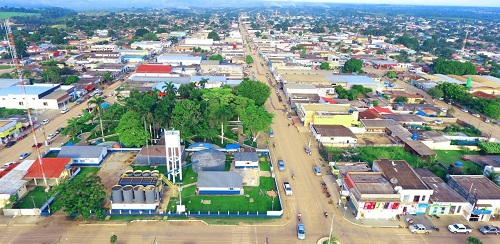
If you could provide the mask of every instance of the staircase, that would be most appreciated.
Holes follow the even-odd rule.
[[[178,191],[178,187],[169,180],[168,179],[165,175],[161,174],[160,173],[159,180],[163,182],[167,185],[172,189],[172,196],[177,197],[179,193]]]

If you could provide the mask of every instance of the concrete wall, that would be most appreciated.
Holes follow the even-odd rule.
[[[40,216],[41,214],[41,210],[37,208],[33,209],[3,209],[3,212],[5,216]]]

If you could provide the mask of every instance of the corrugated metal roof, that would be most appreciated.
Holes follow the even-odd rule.
[[[58,158],[99,158],[104,148],[105,147],[99,146],[63,146],[60,151],[58,155]]]
[[[255,152],[235,152],[234,155],[234,160],[237,161],[245,161],[258,162],[259,160],[258,154]]]
[[[235,172],[227,172],[207,171],[199,172],[198,177],[197,187],[210,187],[233,188],[242,188],[243,184],[242,183],[242,179],[241,175]]]
[[[23,180],[23,179],[26,174],[28,170],[35,161],[33,160],[25,160],[23,162],[0,179],[0,194],[8,194],[12,195],[16,193],[22,187],[26,184],[27,184],[27,181]]]

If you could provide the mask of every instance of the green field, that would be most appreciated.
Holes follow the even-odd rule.
[[[37,186],[32,190],[28,192],[28,194],[21,199],[15,204],[14,208],[20,209],[24,209],[39,208],[50,198],[50,192],[47,194],[45,191],[45,187],[41,186]]]
[[[0,65],[0,69],[13,69],[14,67],[10,65]]]
[[[31,13],[15,12],[0,12],[0,20],[2,20],[16,16],[27,16],[40,15],[37,13]]]
[[[462,162],[463,164],[464,170],[466,170],[470,168],[475,168],[476,166],[477,165],[470,161],[467,161],[463,160],[460,158],[464,155],[479,155],[479,152],[475,151],[473,151],[465,153],[460,150],[434,150],[437,154],[437,160],[447,166],[458,161]]]

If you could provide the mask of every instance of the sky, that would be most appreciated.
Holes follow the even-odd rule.
[[[419,5],[465,6],[490,7],[500,7],[500,0],[433,0],[429,1],[423,0],[193,0],[189,1],[183,0],[157,0],[153,1],[137,0],[52,0],[2,0],[1,6],[23,6],[27,7],[48,6],[54,6],[75,9],[91,9],[114,8],[141,7],[163,7],[174,6],[179,7],[186,6],[200,6],[199,4],[210,6],[210,3],[222,3],[233,6],[243,5],[248,6],[248,4],[259,2],[283,2],[289,4],[292,2],[311,2],[363,4],[396,4]],[[218,4],[212,4],[215,6],[221,6]]]

